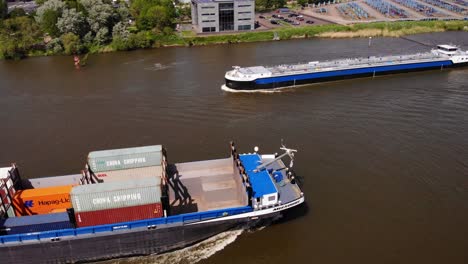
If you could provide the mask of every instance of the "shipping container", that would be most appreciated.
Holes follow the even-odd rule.
[[[149,204],[137,206],[117,208],[97,211],[75,213],[76,223],[78,227],[82,227],[98,225],[118,223],[123,222],[140,220],[152,218],[157,218],[162,217],[163,213],[161,203],[156,203],[152,204]]]
[[[6,183],[2,182],[0,182],[0,204],[3,205],[10,205],[11,203],[11,201],[8,189]]]
[[[14,208],[13,206],[9,206],[8,211],[7,209],[7,214],[6,214],[9,218],[16,217],[15,210],[14,212]]]
[[[56,213],[52,214],[48,214],[27,216],[17,217],[0,220],[0,234],[8,235],[15,234],[30,233],[62,229],[74,228],[73,224],[70,221],[68,213]]]
[[[135,168],[153,166],[161,166],[162,162],[162,146],[160,145],[130,148],[98,151],[90,152],[88,156],[88,164],[91,171],[95,173],[114,170],[118,170]]]
[[[161,189],[160,178],[154,178],[149,178],[137,180],[122,181],[76,186],[74,186],[70,194],[73,207],[76,212],[84,212],[109,209],[116,208],[158,203],[161,201]]]
[[[0,179],[7,180],[9,188],[12,186],[16,189],[20,189],[22,185],[22,184],[18,169],[15,164],[11,164],[13,166],[9,167],[0,168]]]
[[[95,179],[98,179],[99,182],[103,182],[105,183],[110,182],[141,179],[152,177],[160,180],[162,176],[162,166],[151,166],[149,167],[137,168],[121,170],[105,171],[104,172],[92,173]]]
[[[72,189],[72,184],[67,186],[60,186],[44,188],[30,189],[22,190],[18,191],[14,197],[13,202],[17,216],[25,215],[48,214],[53,210],[60,209],[66,209],[72,207],[70,200],[70,193]]]
[[[33,179],[23,179],[23,183],[24,189],[41,188],[52,187],[57,186],[78,185],[80,184],[81,174],[74,174],[70,175],[54,176],[49,177],[45,177]]]
[[[10,175],[10,171],[14,168],[10,167],[2,167],[4,168],[0,168],[0,179],[5,179],[9,177]]]

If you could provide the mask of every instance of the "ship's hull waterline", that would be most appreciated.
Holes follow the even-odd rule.
[[[290,75],[256,79],[252,81],[235,81],[225,78],[226,83],[222,88],[227,91],[263,91],[276,90],[284,88],[291,88],[297,86],[302,86],[310,84],[352,79],[374,77],[396,74],[434,70],[443,70],[449,68],[468,66],[468,62],[455,64],[448,60],[444,60],[442,61],[430,62],[383,66],[360,68],[341,70]]]
[[[236,229],[244,228],[248,226],[254,226],[267,221],[273,220],[280,216],[281,212],[274,212],[269,214],[256,217],[248,217],[229,219],[218,221],[200,223],[189,225],[178,225],[159,227],[147,230],[114,232],[116,234],[99,236],[93,235],[86,237],[59,240],[53,242],[16,244],[11,246],[0,247],[0,253],[3,263],[83,263],[99,261],[117,258],[140,256],[163,253],[186,247],[226,231]]]

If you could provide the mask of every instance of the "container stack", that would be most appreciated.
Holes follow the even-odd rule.
[[[13,204],[15,208],[16,216],[33,215],[54,213],[67,211],[65,209],[71,208],[70,193],[72,189],[72,185],[68,185],[66,186],[58,186],[42,188],[19,190],[15,195],[13,199]]]
[[[142,179],[151,178],[157,178],[163,181],[164,185],[166,174],[165,170],[166,166],[162,145],[156,145],[152,146],[118,149],[89,152],[88,159],[87,169],[84,173],[83,182],[84,184],[91,183],[105,183],[121,181]]]
[[[74,225],[71,223],[68,212],[62,213],[56,213],[40,215],[35,215],[9,218],[0,220],[0,235],[7,235],[29,233],[63,229],[74,228]]]
[[[0,168],[0,218],[13,217],[15,216],[14,209],[12,205],[13,197],[15,196],[17,188],[19,188],[21,184],[21,181],[17,167],[13,164],[9,167]]]
[[[135,180],[119,181],[113,181],[97,184],[74,186],[71,192],[71,199],[75,214],[76,226],[81,227],[139,220],[162,217],[163,215],[163,210],[161,202],[161,182],[159,178],[153,177],[148,177]]]

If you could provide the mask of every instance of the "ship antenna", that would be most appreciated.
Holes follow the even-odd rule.
[[[282,141],[280,149],[286,152],[277,157],[273,160],[265,163],[263,163],[256,167],[257,168],[253,171],[256,172],[258,172],[263,169],[267,167],[269,165],[281,159],[287,155],[289,156],[291,160],[290,165],[289,167],[292,168],[293,164],[294,157],[294,153],[298,151],[297,150],[288,148],[283,144],[283,139],[280,141]]]

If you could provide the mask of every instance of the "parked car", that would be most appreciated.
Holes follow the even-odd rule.
[[[279,16],[275,14],[272,15],[273,18],[277,18]]]
[[[310,24],[314,24],[314,21],[310,20],[308,20],[304,23]]]
[[[299,14],[292,13],[287,16],[289,17],[297,17],[298,15]]]
[[[285,17],[280,15],[278,15],[277,18],[283,20],[285,19]]]
[[[296,21],[295,22],[294,20],[293,25],[300,25],[300,22]]]
[[[270,22],[272,24],[277,24],[275,25],[279,24],[278,21],[277,21],[273,19],[271,19]]]
[[[261,15],[260,14],[259,18],[264,19],[265,19],[265,16]]]
[[[300,21],[304,21],[304,18],[302,16],[298,16],[297,18],[296,16],[296,20]]]
[[[292,20],[287,18],[283,20],[288,23],[292,23],[294,21]]]

